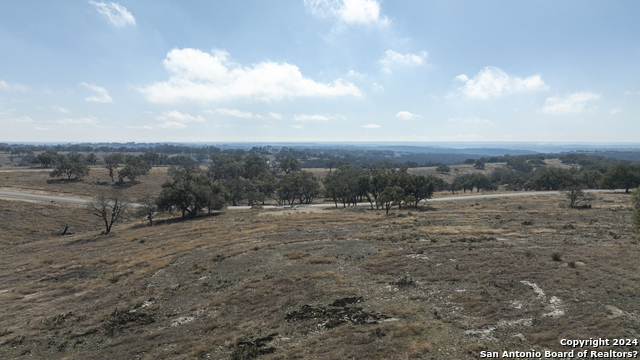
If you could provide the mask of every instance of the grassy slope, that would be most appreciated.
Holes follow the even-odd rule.
[[[560,338],[637,337],[639,248],[628,224],[630,209],[625,194],[599,195],[592,209],[578,210],[558,207],[561,197],[539,196],[523,199],[493,199],[476,202],[443,203],[422,211],[395,210],[392,216],[363,209],[336,209],[307,213],[272,211],[231,212],[184,221],[168,220],[151,228],[132,221],[115,227],[113,235],[99,235],[99,228],[79,207],[0,201],[0,240],[4,249],[0,262],[0,358],[150,358],[228,358],[263,352],[265,358],[371,359],[402,358],[472,359],[482,350],[564,349],[557,344]],[[329,306],[334,300],[362,296],[362,301],[343,307]],[[61,223],[71,223],[75,234],[63,237],[55,235]],[[542,297],[522,280],[535,284],[545,293]],[[553,261],[552,252],[562,253],[562,261]]]

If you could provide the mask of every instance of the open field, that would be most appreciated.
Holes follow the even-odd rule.
[[[100,167],[92,167],[89,175],[82,180],[78,181],[50,177],[51,168],[44,171],[36,170],[24,170],[20,171],[19,168],[4,168],[0,169],[0,188],[4,187],[25,190],[33,190],[42,191],[52,195],[68,196],[72,195],[80,197],[89,198],[93,197],[96,193],[102,190],[113,186],[110,178],[109,178],[107,169]],[[148,175],[140,177],[140,181],[133,184],[127,181],[117,187],[124,189],[130,197],[134,199],[142,196],[146,194],[158,194],[161,190],[161,184],[170,179],[167,175],[167,168],[152,168]]]
[[[152,228],[133,221],[115,226],[112,235],[99,235],[101,227],[78,206],[0,201],[1,241],[4,255],[0,261],[0,304],[5,315],[0,319],[0,358],[41,358],[240,359],[256,357],[271,359],[406,359],[474,359],[483,350],[569,350],[558,345],[559,338],[637,338],[640,323],[639,246],[630,225],[628,194],[598,194],[591,209],[572,209],[559,206],[567,201],[558,195],[440,203],[418,210],[395,210],[390,216],[363,208],[296,210],[252,210],[223,213],[184,221],[165,219]],[[68,222],[74,234],[66,236],[57,235]]]

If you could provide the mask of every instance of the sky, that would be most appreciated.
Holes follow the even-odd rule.
[[[568,142],[639,142],[640,116],[640,1],[508,1],[344,0],[194,1],[141,0],[104,1],[5,1],[0,12],[0,141],[5,142],[311,142],[327,141],[372,142],[507,141]]]

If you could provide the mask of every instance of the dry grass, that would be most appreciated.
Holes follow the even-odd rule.
[[[166,168],[152,168],[148,176],[142,176],[138,182],[132,184],[128,181],[121,185],[113,185],[108,175],[108,171],[101,167],[91,167],[90,175],[79,181],[51,178],[49,174],[51,170],[22,171],[6,172],[4,168],[0,168],[0,188],[5,187],[14,188],[24,190],[31,190],[44,191],[48,193],[66,196],[89,198],[93,197],[99,191],[112,187],[123,189],[133,200],[146,194],[156,194],[160,192],[162,183],[169,179]]]
[[[532,196],[524,205],[517,199],[489,199],[472,208],[468,202],[437,203],[430,211],[395,210],[392,217],[378,211],[351,208],[315,213],[262,216],[263,210],[229,212],[187,220],[167,219],[150,228],[134,221],[117,226],[111,235],[99,235],[101,228],[82,208],[52,204],[0,201],[0,241],[4,252],[0,265],[0,359],[27,356],[50,359],[115,358],[229,358],[250,346],[268,359],[310,358],[399,359],[410,358],[473,359],[483,350],[564,349],[557,343],[559,338],[634,337],[640,321],[637,305],[640,294],[640,248],[630,227],[628,197],[622,194],[602,194],[591,209],[579,210],[558,207],[564,200],[557,196]],[[345,316],[350,311],[387,316],[371,323],[352,321],[329,327],[326,316],[334,311]],[[315,318],[286,320],[286,315],[307,306],[326,311]],[[330,306],[335,300],[363,298],[344,307]],[[61,237],[55,234],[68,222],[75,234]],[[415,281],[409,286],[399,286],[401,277]],[[554,251],[564,254],[561,263],[552,259]],[[545,295],[540,296],[530,284],[535,284]]]

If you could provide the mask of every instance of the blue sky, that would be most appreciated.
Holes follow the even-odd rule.
[[[637,142],[640,128],[640,4],[636,1],[405,1],[348,0],[195,1],[16,1],[3,3],[0,24],[0,141],[96,142],[101,141],[173,142],[298,141],[504,141]]]

